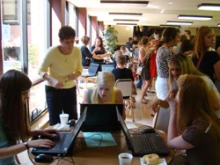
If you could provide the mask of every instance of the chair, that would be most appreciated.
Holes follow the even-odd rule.
[[[115,84],[115,87],[119,88],[122,92],[124,102],[126,100],[132,101],[132,87],[133,81],[130,79],[118,79]],[[132,105],[131,104],[131,108],[132,114],[133,122],[135,122],[134,118],[134,114]]]
[[[170,109],[168,108],[164,108],[160,106],[157,113],[155,117],[155,123],[153,125],[154,128],[159,130],[163,130],[163,131],[167,132],[168,130],[170,115]]]

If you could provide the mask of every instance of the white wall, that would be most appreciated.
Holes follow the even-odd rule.
[[[126,26],[112,25],[112,27],[116,27],[115,28],[118,32],[118,41],[117,45],[125,45],[125,44],[128,40],[129,37],[133,37],[133,26]]]

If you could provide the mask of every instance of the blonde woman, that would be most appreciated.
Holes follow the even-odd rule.
[[[92,89],[88,89],[84,94],[83,103],[96,104],[123,104],[123,97],[122,92],[118,89],[114,87],[115,82],[115,78],[113,74],[109,72],[99,72],[97,76],[96,84],[96,88]],[[125,118],[125,110],[124,108],[123,115],[124,120]]]

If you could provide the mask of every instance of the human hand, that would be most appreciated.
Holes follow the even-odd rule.
[[[59,82],[58,80],[51,77],[50,80],[51,83],[53,87],[58,88],[62,88],[63,87],[63,83]]]
[[[177,102],[175,98],[169,97],[168,96],[167,101],[169,104],[170,110],[172,111],[176,111],[177,109]]]
[[[36,140],[28,141],[28,143],[27,143],[29,148],[35,148],[33,147],[38,148],[42,147],[45,148],[51,148],[55,146],[55,143],[52,141],[48,139],[38,139]]]
[[[71,80],[75,80],[78,76],[74,73],[69,74],[67,77]]]
[[[101,47],[96,47],[95,50],[97,51],[101,50]]]
[[[39,135],[50,138],[51,139],[55,138],[54,137],[54,135],[55,133],[58,138],[59,136],[59,132],[57,130],[53,129],[44,129],[46,130],[41,130],[38,132],[38,136]]]

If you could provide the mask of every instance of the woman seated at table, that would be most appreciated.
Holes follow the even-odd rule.
[[[105,49],[103,45],[103,41],[101,37],[97,37],[95,41],[95,43],[91,48],[91,53],[97,55],[95,56],[99,56],[95,58],[92,58],[92,62],[98,63],[102,63],[104,62],[104,58],[107,57],[107,54]]]
[[[84,92],[84,94],[83,103],[96,104],[123,104],[123,96],[121,90],[114,87],[115,81],[114,75],[112,73],[108,72],[99,72],[97,76],[96,85],[97,86],[93,89],[89,89]],[[125,109],[124,107],[123,115],[123,119],[125,119]]]
[[[124,55],[126,58],[126,62],[129,62],[130,60],[130,52],[125,46],[121,46],[120,49],[120,50],[123,56]],[[131,51],[131,53],[132,53],[132,52]]]
[[[174,149],[182,150],[186,150],[186,155],[176,156],[170,164],[178,164],[201,165],[220,165],[220,121],[217,117],[214,112],[213,102],[207,84],[201,76],[189,75],[183,75],[178,78],[179,94],[178,101],[171,97],[168,98],[168,102],[170,107],[170,118],[168,130],[168,146]]]
[[[3,74],[0,80],[0,98],[1,102],[0,109],[0,165],[12,165],[16,164],[14,155],[15,155],[28,149],[34,147],[39,147],[50,148],[56,145],[52,140],[43,139],[33,140],[27,141],[29,137],[41,135],[51,137],[52,139],[52,134],[60,134],[55,130],[51,129],[45,130],[31,130],[29,125],[27,109],[26,108],[27,100],[29,97],[29,91],[32,85],[31,81],[26,75],[19,71],[15,70],[10,70]],[[18,143],[22,140],[27,142],[23,143]]]

